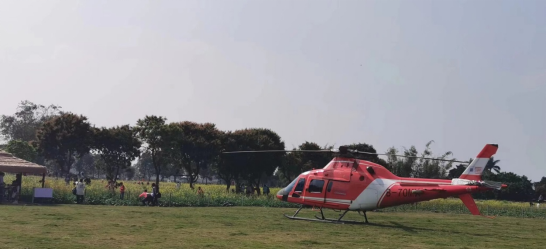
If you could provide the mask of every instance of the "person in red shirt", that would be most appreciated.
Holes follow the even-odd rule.
[[[145,188],[144,192],[139,195],[139,198],[143,198],[141,200],[144,206],[149,206],[150,204],[153,200],[152,195],[148,193],[146,189]]]
[[[120,183],[120,199],[122,200],[124,199],[125,187],[121,181]]]

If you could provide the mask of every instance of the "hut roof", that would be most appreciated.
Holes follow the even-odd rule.
[[[17,173],[40,174],[47,174],[47,167],[43,166],[21,159],[14,156],[13,155],[2,150],[0,150],[0,171],[10,173]]]

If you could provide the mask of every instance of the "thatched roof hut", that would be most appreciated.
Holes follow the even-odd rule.
[[[34,174],[39,175],[37,174],[43,175],[47,174],[47,167],[43,166],[15,157],[13,155],[2,150],[0,150],[0,172],[13,173],[19,173]]]

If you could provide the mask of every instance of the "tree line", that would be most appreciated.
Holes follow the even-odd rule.
[[[0,133],[6,142],[4,149],[18,157],[46,166],[54,176],[65,176],[75,171],[80,175],[93,176],[105,175],[109,179],[116,181],[121,175],[131,179],[150,178],[155,175],[155,181],[158,186],[162,177],[185,176],[191,187],[201,177],[209,178],[214,176],[226,183],[226,190],[230,189],[233,181],[237,190],[241,183],[248,184],[256,187],[265,182],[275,182],[282,185],[290,182],[302,172],[315,168],[323,168],[332,158],[332,153],[272,153],[222,154],[221,151],[272,150],[286,150],[284,142],[278,134],[268,128],[248,128],[232,131],[221,131],[212,123],[198,123],[189,121],[175,122],[168,122],[165,117],[148,115],[136,121],[135,125],[124,125],[112,127],[97,127],[91,124],[85,116],[63,111],[61,107],[55,105],[45,106],[22,100],[14,114],[0,116]],[[362,159],[372,161],[385,167],[398,176],[409,177],[447,179],[456,178],[462,174],[467,165],[463,164],[454,165],[451,151],[435,157],[431,151],[431,140],[420,154],[414,145],[401,151],[393,146],[386,151],[387,156],[386,160],[375,155],[363,154],[358,156]],[[493,193],[477,194],[476,198],[481,198],[526,201],[541,193],[546,195],[546,176],[539,182],[533,183],[525,176],[520,176],[511,172],[501,172],[498,159],[490,158],[484,173],[484,179],[502,182],[509,184],[508,189]],[[321,146],[313,142],[305,141],[294,150],[309,150],[332,149],[329,145]],[[365,143],[346,145],[351,149],[373,153],[378,153],[372,145]],[[433,160],[428,158],[444,159],[448,161]],[[408,157],[397,157],[400,153]],[[131,163],[137,159],[136,165]]]

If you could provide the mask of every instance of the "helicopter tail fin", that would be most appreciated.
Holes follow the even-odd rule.
[[[473,198],[470,193],[466,193],[466,194],[459,195],[459,197],[463,203],[473,215],[480,215],[480,212]]]
[[[492,156],[497,152],[498,148],[498,144],[487,144],[477,156],[470,164],[459,178],[462,179],[481,181],[482,179],[481,177],[487,163]]]

